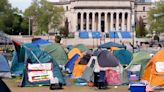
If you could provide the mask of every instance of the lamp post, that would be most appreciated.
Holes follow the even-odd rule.
[[[29,19],[29,37],[31,34],[31,22],[32,24],[31,20],[34,18],[31,16],[27,19]]]
[[[114,44],[115,42],[115,38],[116,32],[114,30]]]
[[[132,40],[133,48],[132,46],[133,50],[133,54],[134,53],[134,49],[135,45],[134,47],[135,42],[134,44],[135,40],[135,5],[133,5],[132,7],[131,14],[132,12],[131,19],[131,28],[132,36]]]

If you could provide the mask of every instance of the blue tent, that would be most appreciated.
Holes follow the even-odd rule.
[[[113,53],[119,61],[121,63],[119,64],[125,65],[129,65],[132,59],[133,59],[133,55],[130,51],[123,49],[119,49],[121,50],[117,50],[113,51]]]
[[[80,55],[79,54],[75,54],[66,64],[65,66],[66,70],[70,73],[72,73],[73,69],[74,69],[74,65],[76,61],[79,57]]]
[[[7,60],[4,56],[0,54],[0,77],[9,77],[10,78],[11,77],[10,68]]]
[[[108,42],[100,45],[101,48],[105,48],[110,49],[112,47],[125,48],[127,46],[121,46],[123,45],[113,42]]]
[[[45,44],[49,44],[50,42],[46,40],[40,39],[36,40],[31,42],[33,43],[31,44],[39,46],[40,45]]]

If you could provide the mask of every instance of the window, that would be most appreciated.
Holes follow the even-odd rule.
[[[145,11],[145,7],[143,7],[143,11]]]
[[[68,6],[66,6],[66,11],[68,11]]]

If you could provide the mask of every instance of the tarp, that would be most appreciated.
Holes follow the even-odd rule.
[[[50,44],[42,45],[40,46],[43,51],[45,51],[53,57],[51,58],[54,58],[56,62],[60,65],[65,65],[68,60],[66,53],[64,49],[60,44],[56,43],[52,44]]]
[[[83,51],[90,50],[83,44],[79,44],[75,46],[74,47],[74,48],[78,48],[79,50],[83,52]]]
[[[118,33],[116,32],[109,32],[109,38],[119,38]]]
[[[113,51],[113,53],[119,61],[121,63],[119,64],[125,65],[129,65],[133,57],[133,55],[130,51],[123,49],[119,49],[121,50],[117,50]]]
[[[89,38],[89,33],[87,32],[80,32],[79,35],[80,38]]]
[[[14,59],[12,65],[12,73],[15,74],[15,73],[21,75],[22,75],[22,79],[21,86],[28,86],[43,85],[49,85],[50,81],[49,83],[49,80],[44,81],[40,82],[30,82],[28,79],[28,75],[27,64],[35,64],[52,63],[52,67],[53,77],[57,77],[58,78],[60,83],[65,84],[65,82],[59,67],[55,60],[49,55],[45,52],[40,50],[39,47],[31,44],[24,44],[23,46],[22,44],[22,49],[23,47],[25,51],[23,52],[25,52],[24,55],[24,61],[20,62],[17,61],[17,59]],[[16,53],[15,57],[17,55]],[[18,71],[20,72],[17,72]]]
[[[113,42],[108,42],[100,45],[101,48],[105,48],[110,49],[112,47],[125,48],[125,46],[123,46],[120,44]]]
[[[150,85],[150,86],[155,87],[157,87],[164,86],[164,76],[163,78],[164,74],[164,66],[163,68],[164,64],[164,50],[161,50],[155,54],[150,60],[147,64],[145,70],[141,79],[144,80],[148,81]]]
[[[11,78],[11,74],[9,65],[7,60],[4,56],[0,54],[0,77],[4,77]]]
[[[130,32],[124,31],[125,32],[120,32],[123,39],[124,38],[131,38],[131,36]]]
[[[99,32],[92,32],[92,38],[101,38],[101,33]]]

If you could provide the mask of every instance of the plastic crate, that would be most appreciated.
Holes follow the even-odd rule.
[[[137,83],[131,83],[130,86],[130,92],[146,92],[146,85],[145,84],[140,82],[135,82]]]

